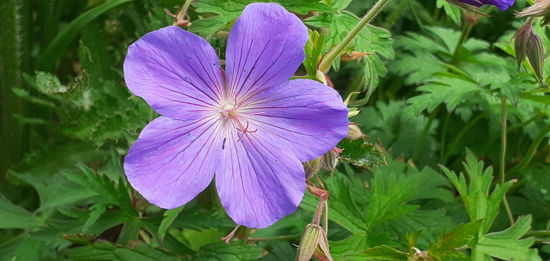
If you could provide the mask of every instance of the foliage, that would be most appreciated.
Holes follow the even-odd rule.
[[[519,0],[506,13],[487,6],[476,11],[488,15],[476,17],[443,0],[390,1],[371,23],[362,28],[324,76],[345,99],[350,111],[350,121],[365,134],[357,139],[344,139],[324,159],[322,169],[308,183],[329,192],[326,227],[331,256],[337,260],[549,260],[550,225],[549,110],[550,60],[546,60],[541,84],[528,60],[521,61],[518,71],[512,36],[526,21],[512,17],[515,11],[528,6],[528,1]],[[167,13],[179,11],[182,0],[128,0],[46,1],[0,0],[0,114],[0,260],[293,260],[303,232],[318,208],[320,197],[307,191],[298,210],[266,229],[240,228],[229,245],[220,240],[232,230],[235,225],[225,213],[212,184],[194,200],[178,208],[166,211],[149,203],[127,183],[123,168],[124,157],[144,126],[158,116],[143,100],[129,93],[124,83],[122,65],[129,45],[144,34],[175,22]],[[320,79],[318,65],[345,37],[377,1],[327,0],[269,0],[296,14],[308,28],[310,36],[305,48],[306,59],[294,78]],[[187,14],[191,25],[183,28],[206,38],[223,59],[227,36],[238,16],[251,0],[193,0]],[[547,50],[550,46],[550,30],[536,18],[533,27]]]

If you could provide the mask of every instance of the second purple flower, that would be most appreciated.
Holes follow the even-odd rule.
[[[493,5],[498,7],[499,9],[503,11],[514,4],[515,0],[454,0],[452,1],[456,1],[479,7],[483,6],[484,5]]]

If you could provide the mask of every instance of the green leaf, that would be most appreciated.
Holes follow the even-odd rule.
[[[162,241],[168,229],[172,224],[182,210],[184,206],[182,206],[174,209],[166,210],[164,213],[164,217],[159,226],[158,231],[159,237]]]
[[[239,17],[242,11],[249,4],[255,2],[251,0],[198,0],[193,3],[196,12],[206,14],[204,13],[215,14],[215,15],[194,21],[191,25],[190,31],[191,31],[202,36],[208,36],[226,27],[230,23]],[[279,3],[288,10],[300,14],[306,14],[309,12],[332,12],[333,9],[322,3],[316,0],[275,0],[267,2]]]
[[[40,219],[34,217],[32,213],[25,209],[11,202],[0,193],[0,229],[10,229],[14,228],[25,229],[31,229],[39,227],[41,223]]]
[[[482,95],[485,91],[477,84],[473,82],[447,74],[432,78],[429,82],[416,88],[423,94],[408,99],[407,102],[410,106],[406,109],[414,114],[418,114],[426,109],[429,112],[433,111],[437,106],[443,103],[446,105],[448,111],[452,111],[460,104],[464,102],[470,97]]]
[[[491,166],[485,169],[483,161],[478,161],[473,153],[468,150],[465,162],[463,164],[470,184],[466,181],[466,177],[461,173],[458,175],[442,166],[441,167],[443,171],[447,176],[460,195],[463,201],[471,221],[484,220],[481,229],[481,233],[487,232],[498,214],[500,205],[505,193],[512,184],[512,181],[496,185],[492,191],[490,191],[493,178],[493,170]]]
[[[460,8],[454,5],[452,5],[445,0],[437,0],[437,7],[439,8],[443,7],[445,11],[445,12],[453,21],[456,25],[460,25],[461,23],[462,13]]]
[[[375,145],[364,141],[365,140],[360,139],[354,140],[344,139],[336,146],[344,150],[339,156],[343,160],[347,160],[358,166],[365,167],[374,167],[386,163],[385,157],[382,152],[377,149]]]
[[[317,71],[317,67],[319,62],[321,58],[321,52],[323,47],[324,39],[324,33],[313,30],[309,30],[309,38],[305,46],[305,51],[306,57],[303,63],[308,75],[311,79],[315,79]]]
[[[141,243],[132,249],[119,247],[107,241],[99,240],[92,244],[81,247],[72,248],[67,251],[71,259],[80,261],[105,260],[128,261],[134,261],[138,260],[151,261],[161,260],[172,261],[176,261],[181,259],[166,253],[162,250],[150,247],[143,243]]]
[[[356,199],[363,199],[367,197],[366,191],[364,189],[362,181],[356,179],[352,181],[342,173],[335,172],[335,175],[323,181],[327,187],[331,194],[328,200],[329,212],[328,219],[337,223],[352,233],[357,233],[364,232],[367,228],[364,222],[364,218],[362,212],[359,208]],[[315,213],[320,199],[307,191],[300,206],[305,209]]]
[[[38,59],[37,64],[37,69],[42,70],[50,71],[55,68],[56,64],[65,52],[64,52],[78,35],[82,29],[98,17],[108,11],[122,4],[129,2],[134,0],[112,0],[91,9],[82,14],[66,26],[52,41]]]
[[[500,232],[490,233],[482,237],[478,240],[477,244],[473,250],[472,256],[474,261],[486,260],[483,255],[489,256],[505,260],[526,260],[535,261],[542,260],[538,254],[538,250],[530,248],[535,242],[535,238],[520,239],[530,228],[531,216],[521,216],[512,227]]]
[[[378,84],[379,78],[385,76],[387,72],[386,67],[380,58],[394,59],[394,53],[392,45],[391,33],[385,29],[370,25],[366,25],[352,42],[346,51],[356,50],[354,51],[369,53],[360,60],[363,66],[364,81],[365,83],[363,89],[368,91],[369,94],[372,93]],[[348,32],[359,22],[359,18],[347,11],[342,11],[334,14],[327,13],[306,19],[304,22],[309,25],[321,28],[328,28],[328,33],[325,38],[325,45],[322,51],[325,53],[342,41]],[[338,70],[340,63],[339,57],[332,65],[335,70]]]
[[[238,243],[233,242],[230,244],[226,244],[223,242],[219,242],[217,243],[211,244],[201,247],[196,256],[192,260],[196,261],[219,260],[230,261],[234,261],[257,260],[262,254],[262,249],[257,246],[253,245],[245,245]]]
[[[376,247],[370,248],[363,251],[349,254],[346,255],[346,260],[370,260],[391,261],[408,260],[408,253],[399,250],[388,246],[380,246]]]
[[[434,120],[426,134],[424,134],[424,129],[429,121],[428,117],[421,115],[417,115],[406,111],[408,105],[403,101],[391,101],[387,103],[378,101],[375,107],[366,107],[361,109],[362,113],[355,117],[355,121],[360,124],[362,131],[370,138],[366,138],[371,142],[378,142],[384,146],[395,158],[400,157],[407,159],[411,158],[416,149],[417,144],[424,138],[424,144],[422,148],[419,152],[419,156],[415,164],[422,166],[427,163],[435,163],[434,157],[439,146],[436,136],[438,121]]]
[[[447,258],[457,257],[461,257],[465,256],[465,254],[455,249],[465,246],[477,236],[482,223],[483,221],[479,220],[466,224],[461,224],[452,229],[449,233],[442,234],[437,244],[430,247],[429,252],[429,256],[437,260],[444,260]]]
[[[391,172],[384,175],[375,175],[371,185],[372,189],[371,200],[367,210],[366,223],[367,227],[371,229],[375,226],[385,221],[396,218],[400,216],[408,214],[418,208],[420,206],[407,204],[418,191],[419,181],[416,176],[403,176],[398,178],[395,172]]]

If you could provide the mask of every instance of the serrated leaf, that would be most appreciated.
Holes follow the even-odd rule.
[[[449,75],[444,75],[430,79],[429,83],[422,85],[417,88],[417,90],[423,93],[411,98],[406,101],[411,105],[406,109],[414,114],[418,114],[426,109],[429,112],[433,111],[439,104],[445,104],[448,111],[452,111],[460,104],[466,101],[469,97],[481,95],[485,91],[477,84],[461,78],[453,77]]]
[[[468,150],[466,160],[463,164],[469,182],[466,181],[466,176],[461,173],[458,175],[442,166],[441,167],[443,171],[447,176],[462,198],[471,221],[484,220],[480,231],[483,233],[487,232],[498,214],[500,205],[505,193],[512,184],[511,181],[501,184],[496,185],[492,191],[490,190],[493,178],[493,171],[492,167],[484,168],[484,161],[478,161],[473,153]]]
[[[222,242],[207,245],[200,248],[196,256],[192,260],[196,261],[219,260],[234,261],[257,260],[262,254],[262,249],[255,245],[245,245],[237,243],[226,244]]]
[[[349,231],[355,233],[359,233],[365,231],[367,228],[364,223],[364,218],[356,203],[356,198],[367,197],[361,185],[362,182],[352,182],[343,173],[336,172],[334,176],[325,180],[324,182],[331,194],[328,199],[329,213],[328,218],[344,227]],[[306,193],[300,206],[305,209],[313,212],[317,209],[319,198],[309,193]],[[355,190],[358,194],[352,194]]]
[[[28,229],[35,228],[40,226],[40,220],[27,210],[13,203],[6,198],[0,193],[0,229],[11,229],[15,228],[22,229]]]
[[[439,8],[443,7],[445,11],[445,12],[453,21],[456,25],[460,25],[461,23],[462,13],[460,8],[454,5],[452,5],[445,0],[437,0],[437,7]]]
[[[201,13],[206,13],[215,14],[215,15],[194,21],[191,25],[191,31],[202,36],[208,36],[222,29],[239,17],[246,6],[255,1],[249,0],[198,0],[193,3],[196,12]],[[300,14],[306,14],[309,12],[331,12],[334,10],[323,3],[316,0],[272,0],[271,2],[279,3],[288,10]]]
[[[484,255],[506,260],[526,260],[535,261],[542,260],[538,254],[538,250],[530,248],[535,242],[535,238],[518,239],[530,229],[531,216],[521,216],[512,227],[500,232],[490,233],[480,238],[473,250],[472,256],[474,261],[486,260]]]
[[[365,81],[364,90],[368,90],[371,94],[378,84],[379,78],[385,76],[387,71],[385,66],[380,57],[388,59],[394,59],[394,53],[392,45],[391,33],[385,29],[370,25],[366,25],[345,51],[356,50],[354,51],[369,53],[361,59]],[[341,11],[340,13],[330,14],[324,14],[306,19],[304,22],[309,25],[321,28],[328,28],[328,33],[325,39],[325,45],[322,51],[325,53],[342,41],[348,32],[359,22],[359,18],[347,11]],[[334,70],[338,70],[340,65],[340,59],[336,59],[332,65]]]
[[[164,237],[168,229],[172,224],[182,210],[184,206],[183,206],[173,209],[167,210],[163,213],[164,217],[161,222],[158,229],[159,238],[162,240]]]
[[[429,256],[437,260],[444,260],[448,258],[465,256],[465,254],[455,249],[465,246],[467,244],[477,236],[482,223],[479,219],[478,221],[474,221],[467,224],[461,224],[452,229],[449,233],[442,234],[437,244],[430,247],[429,252]]]
[[[116,246],[110,242],[101,240],[92,244],[81,247],[72,248],[67,251],[71,259],[81,261],[104,260],[127,261],[137,261],[135,260],[154,261],[159,260],[176,261],[181,259],[166,253],[162,250],[150,247],[143,243],[141,243],[132,249]]]
[[[309,38],[305,46],[305,51],[306,57],[303,63],[308,75],[311,79],[315,79],[317,72],[317,66],[321,58],[321,52],[323,47],[324,39],[324,33],[312,30],[309,30]]]
[[[374,167],[385,163],[385,157],[382,152],[377,149],[376,146],[361,139],[354,140],[344,139],[336,146],[344,150],[338,156],[343,160],[347,160],[358,166],[365,167]]]

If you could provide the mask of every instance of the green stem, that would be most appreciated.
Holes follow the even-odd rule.
[[[549,122],[541,131],[535,139],[528,149],[527,156],[522,159],[519,164],[518,164],[510,170],[510,172],[514,172],[518,170],[522,169],[527,166],[534,156],[536,150],[549,131],[550,133],[550,124]]]
[[[501,135],[500,158],[500,183],[502,184],[504,183],[506,179],[505,174],[506,152],[507,142],[507,99],[504,95],[501,98]]]
[[[474,26],[470,25],[466,24],[463,29],[458,43],[455,49],[452,57],[451,64],[455,65],[458,62],[459,52],[464,42],[465,42],[469,35],[473,27]]]
[[[182,6],[176,15],[175,20],[173,25],[178,25],[178,22],[185,20],[185,16],[187,13],[187,11],[191,4],[192,0],[185,0],[184,4]]]
[[[390,0],[378,0],[376,3],[359,22],[345,37],[334,49],[327,53],[323,60],[319,66],[319,70],[322,72],[327,72],[332,64],[336,58],[340,56],[342,52],[359,33],[382,9]]]
[[[506,96],[501,96],[501,135],[500,158],[500,169],[499,167],[500,175],[500,184],[504,184],[506,180],[505,168],[506,166],[506,159],[507,137],[507,100]],[[503,203],[507,213],[511,225],[514,225],[515,221],[514,220],[513,214],[507,200],[506,195],[504,195],[503,199]]]
[[[539,113],[525,121],[511,126],[507,128],[507,132],[508,134],[516,130],[521,128],[534,121],[539,119],[540,118],[545,115],[543,112],[539,112]],[[485,153],[489,148],[499,137],[497,136],[493,136],[485,146],[483,147],[482,152],[481,154],[485,154]]]

